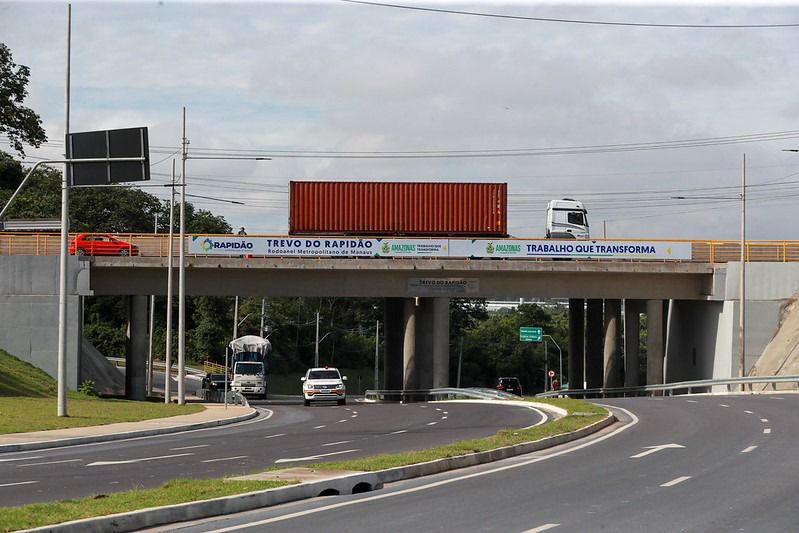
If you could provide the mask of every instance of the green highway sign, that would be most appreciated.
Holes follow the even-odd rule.
[[[520,341],[527,342],[541,342],[543,334],[543,329],[540,327],[520,327]]]

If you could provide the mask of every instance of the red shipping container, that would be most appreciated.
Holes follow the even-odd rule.
[[[507,236],[507,183],[444,183],[398,182],[290,181],[289,233],[300,235],[424,236],[454,236],[499,237]]]

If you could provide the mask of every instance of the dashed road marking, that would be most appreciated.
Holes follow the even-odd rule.
[[[39,481],[26,481],[22,482],[16,482],[10,483],[0,484],[0,487],[6,487],[22,485],[39,483],[37,482]]]
[[[203,460],[199,462],[204,463],[208,463],[226,461],[241,459],[249,457],[245,455],[241,455],[243,456],[238,456],[222,458]]]
[[[268,439],[285,436],[288,434],[278,433],[280,434],[276,434],[265,436],[264,439]]]
[[[748,453],[754,450],[759,446],[756,445],[752,445],[742,450],[740,453]]]
[[[184,447],[170,448],[169,451],[180,451],[189,449],[193,449],[202,448],[210,446],[209,444],[201,444],[203,445],[186,446]]]
[[[161,456],[148,457],[136,459],[113,461],[99,461],[85,465],[90,467],[93,466],[102,466],[124,464],[129,464],[148,461],[165,459],[186,456],[190,456],[195,454],[193,453],[184,453],[180,454],[177,454]]]
[[[697,403],[697,401],[695,400],[686,400],[687,403]]]
[[[689,479],[691,479],[691,476],[680,476],[682,477],[675,478],[675,479],[660,485],[662,487],[671,487],[683,482]]]
[[[745,410],[744,413],[749,414],[753,414],[753,412],[748,410]]]
[[[388,435],[396,435],[400,434],[407,433],[408,430],[400,430],[389,433]]]
[[[22,461],[38,459],[45,457],[43,456],[30,456],[26,457],[23,457],[7,459],[0,459],[0,462],[7,462]]]
[[[761,420],[760,418],[761,422],[767,423],[768,421],[768,419],[766,418],[761,418]]]
[[[303,461],[310,460],[316,460],[325,457],[342,454],[354,452],[359,451],[356,449],[350,449],[352,450],[347,450],[329,453],[325,454],[321,454],[304,457],[294,458],[287,458],[279,459],[274,462],[277,464],[282,463]]]
[[[337,445],[346,444],[351,442],[353,441],[347,440],[343,441],[341,441],[323,444],[321,446],[325,447],[329,446],[333,446]]]
[[[720,407],[727,408],[730,406],[726,404],[720,404]]]
[[[340,419],[342,420],[338,420],[337,423],[343,423],[349,421],[346,419]]]
[[[544,524],[535,528],[527,530],[521,533],[540,533],[544,531],[552,529],[560,526],[560,524],[554,523],[547,523],[549,524]]]
[[[71,460],[67,460],[51,461],[45,462],[31,463],[16,465],[20,467],[41,466],[42,465],[58,464],[83,461],[83,459],[73,459]]]
[[[435,425],[438,423],[434,421],[435,422],[430,422],[425,425],[429,426]]]
[[[771,428],[764,428],[763,430],[763,434],[771,434]]]
[[[327,426],[325,425],[318,425],[320,426],[316,426],[312,429],[319,429],[324,428]]]

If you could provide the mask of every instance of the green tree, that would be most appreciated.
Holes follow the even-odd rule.
[[[0,42],[0,132],[5,133],[14,149],[24,156],[24,150],[23,143],[37,147],[47,140],[46,134],[41,125],[41,119],[34,111],[22,104],[28,95],[27,86],[30,74],[29,68],[24,65],[18,65],[14,63],[10,49],[4,44]]]

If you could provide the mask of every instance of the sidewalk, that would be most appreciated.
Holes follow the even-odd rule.
[[[0,453],[6,452],[35,450],[56,447],[108,441],[137,437],[171,433],[235,423],[257,416],[257,411],[250,407],[235,405],[228,405],[226,410],[224,404],[204,403],[205,410],[198,413],[141,421],[33,432],[6,434],[0,435]]]

